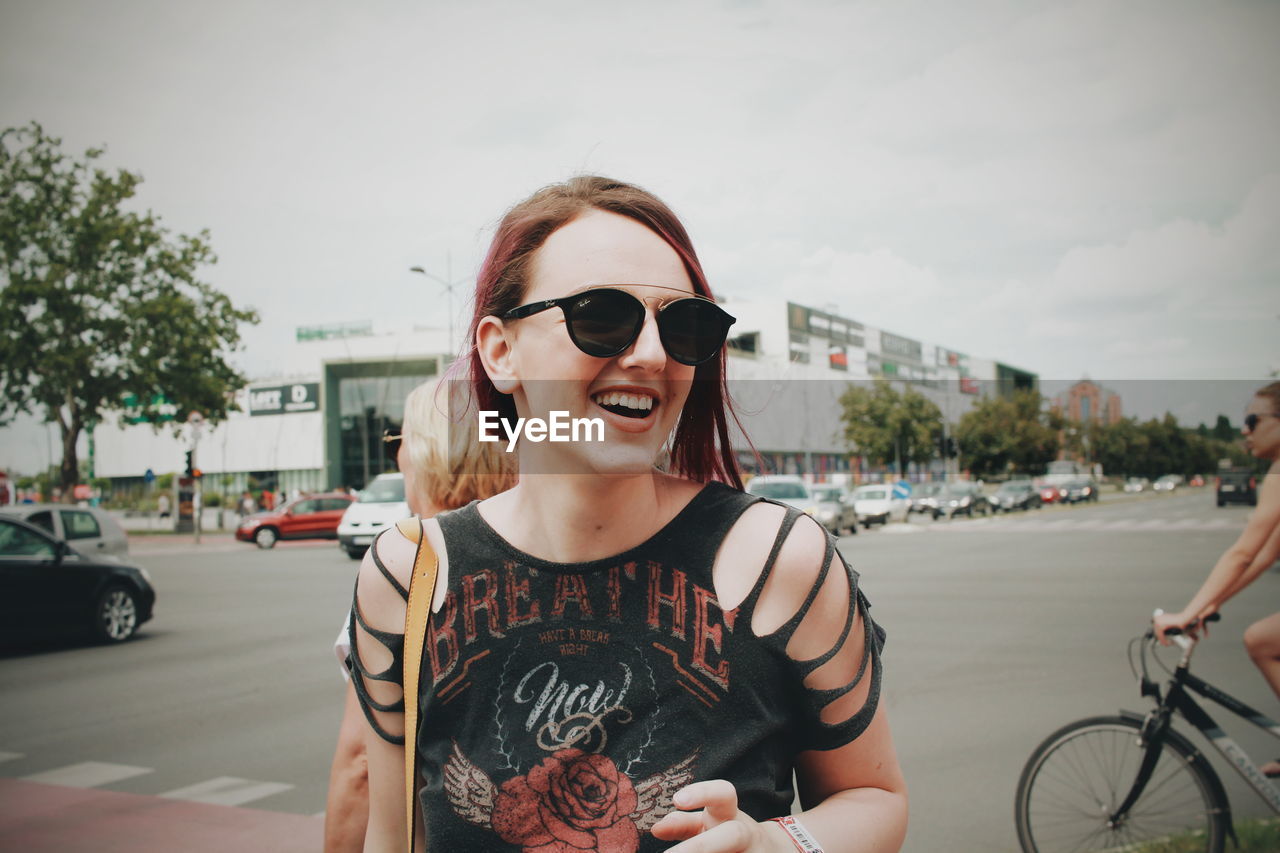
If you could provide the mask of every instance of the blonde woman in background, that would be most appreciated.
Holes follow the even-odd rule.
[[[501,445],[476,442],[472,435],[476,416],[465,411],[465,393],[458,393],[449,386],[458,384],[434,378],[416,387],[406,398],[403,425],[399,436],[388,436],[389,449],[404,477],[405,495],[410,511],[423,519],[502,492],[515,484],[514,461],[497,448]],[[325,817],[325,852],[363,851],[368,814],[368,771],[364,738],[366,727],[354,688],[346,669],[349,651],[349,623],[345,622],[334,649],[347,682],[344,712],[332,765]]]

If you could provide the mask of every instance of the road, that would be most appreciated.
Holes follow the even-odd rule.
[[[1021,765],[1038,741],[1060,724],[1082,716],[1142,707],[1125,659],[1125,646],[1156,606],[1179,607],[1243,525],[1248,507],[1214,508],[1210,491],[952,522],[919,520],[842,539],[841,548],[860,572],[876,616],[887,628],[885,699],[913,800],[907,851],[1016,851],[1011,801]],[[9,779],[56,784],[36,792],[114,792],[125,803],[208,804],[227,826],[272,819],[298,840],[296,850],[315,849],[343,686],[330,647],[349,602],[356,564],[329,543],[286,543],[269,552],[210,535],[199,548],[149,536],[134,540],[133,558],[152,572],[159,595],[157,615],[136,640],[118,648],[47,646],[0,658],[0,792]],[[1242,628],[1280,602],[1280,573],[1269,571],[1240,603],[1229,606],[1224,622],[1197,654],[1197,672],[1273,716],[1277,704],[1239,648]],[[1262,814],[1259,798],[1223,771],[1234,805],[1243,814]],[[1241,725],[1226,726],[1257,757],[1270,758],[1275,743]],[[101,844],[114,830],[107,805],[100,820],[83,828],[98,849],[132,849]],[[11,849],[16,817],[0,806],[0,848]]]

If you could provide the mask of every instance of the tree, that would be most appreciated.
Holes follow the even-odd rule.
[[[1232,426],[1227,416],[1219,414],[1217,417],[1215,425],[1212,430],[1212,437],[1223,442],[1233,442],[1238,438],[1239,434],[1236,429]]]
[[[239,345],[239,323],[257,323],[256,312],[235,308],[228,297],[196,277],[200,267],[216,262],[207,233],[171,236],[153,213],[126,210],[142,179],[139,174],[120,169],[113,175],[93,165],[104,149],[89,149],[79,161],[61,151],[61,142],[35,123],[0,133],[0,424],[21,412],[34,412],[60,427],[63,451],[60,475],[63,494],[69,496],[78,479],[76,441],[85,427],[98,421],[105,412],[123,409],[127,394],[140,401],[166,401],[182,413],[197,410],[214,423],[226,416],[232,393],[245,379],[224,358]],[[151,403],[143,402],[143,415],[150,413]]]
[[[886,379],[878,378],[870,388],[851,384],[840,398],[843,414],[845,440],[849,447],[875,462],[894,463],[898,474],[902,473],[905,462],[925,463],[934,455],[937,445],[936,438],[943,430],[942,412],[932,401],[912,389],[899,392]]]
[[[1058,453],[1061,416],[1054,412],[1043,410],[1042,398],[1037,390],[1020,390],[1008,397],[998,396],[984,398],[960,418],[955,431],[961,457],[961,465],[977,476],[1000,475],[1013,472],[1031,474],[1040,472]]]

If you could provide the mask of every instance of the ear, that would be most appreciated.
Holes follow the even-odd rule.
[[[510,339],[513,334],[513,330],[508,329],[500,318],[493,316],[486,316],[480,320],[476,330],[476,347],[487,375],[497,391],[504,394],[513,394],[520,385],[514,362],[514,354]]]

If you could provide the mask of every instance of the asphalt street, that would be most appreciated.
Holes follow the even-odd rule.
[[[884,696],[911,791],[912,815],[907,851],[1015,851],[1012,798],[1022,764],[1035,745],[1057,726],[1079,717],[1144,707],[1125,661],[1126,642],[1142,631],[1154,607],[1179,607],[1244,525],[1248,507],[1215,508],[1210,490],[972,520],[923,520],[860,533],[841,542],[889,635]],[[159,594],[156,616],[135,640],[118,648],[42,645],[0,658],[0,780],[22,780],[308,817],[318,827],[344,688],[331,647],[349,604],[356,565],[331,543],[286,543],[268,552],[212,534],[199,546],[158,537],[135,538],[132,559],[151,570]],[[1242,651],[1239,633],[1280,601],[1280,572],[1271,571],[1224,613],[1225,620],[1197,653],[1196,672],[1274,717],[1280,710]],[[1274,741],[1219,712],[1219,721],[1259,761],[1280,753]],[[1219,767],[1238,813],[1262,815],[1263,805],[1229,770]],[[0,848],[8,847],[0,820]]]

